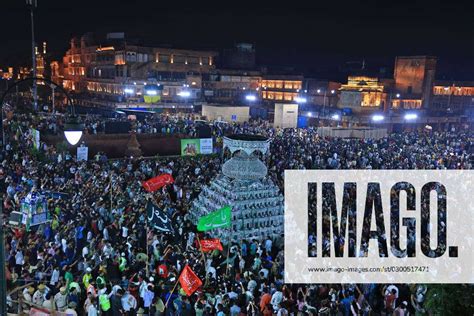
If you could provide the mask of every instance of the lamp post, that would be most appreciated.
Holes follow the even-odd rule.
[[[32,77],[36,78],[37,74],[36,63],[36,54],[35,43],[34,22],[34,10],[37,6],[37,0],[26,0],[26,3],[30,10],[31,24],[31,40],[32,62]],[[38,109],[37,98],[37,86],[36,79],[33,83],[33,106],[35,111],[39,110]]]

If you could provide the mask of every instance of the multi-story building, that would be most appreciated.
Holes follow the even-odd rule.
[[[400,96],[396,99],[392,99],[391,107],[397,109],[417,109],[421,108],[428,109],[431,103],[432,89],[435,77],[435,73],[437,61],[437,57],[425,56],[398,56],[395,60],[394,76],[395,84],[395,93]]]
[[[297,100],[301,95],[303,91],[303,83],[304,77],[301,75],[263,75],[261,83],[261,91],[263,100],[269,102],[297,102]]]
[[[384,109],[387,96],[384,90],[384,86],[377,77],[359,76],[349,76],[347,84],[342,84],[340,88],[340,97],[338,105],[339,108],[347,109],[351,109],[353,112],[358,113]]]
[[[474,107],[474,82],[466,81],[434,81],[433,94],[430,108],[431,112],[462,114],[466,113],[466,110],[472,110]]]
[[[123,33],[109,33],[104,40],[98,41],[90,33],[83,36],[79,39],[71,39],[71,46],[64,57],[62,68],[57,62],[53,62],[51,67],[55,69],[53,80],[62,81],[63,86],[69,90],[79,93],[87,93],[99,97],[117,101],[129,98],[136,98],[143,95],[147,81],[160,86],[157,91],[160,95],[160,100],[170,100],[179,99],[181,91],[185,88],[190,91],[189,98],[200,97],[201,85],[201,76],[215,68],[214,62],[218,54],[212,51],[201,51],[152,47],[128,44]]]
[[[66,51],[66,53],[61,63],[53,61],[51,64],[52,74],[52,80],[61,84],[68,90],[80,93],[86,91],[87,84],[86,79],[86,74],[92,62],[94,62],[97,58],[97,50],[99,46],[95,44],[95,40],[92,33],[85,33],[80,39],[76,38],[71,39],[70,44],[70,49]]]
[[[204,100],[211,103],[219,103],[234,104],[236,105],[248,103],[245,96],[254,95],[256,100],[260,99],[261,74],[257,71],[251,71],[227,70],[217,69],[204,76],[203,88]]]

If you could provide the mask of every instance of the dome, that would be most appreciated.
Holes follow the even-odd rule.
[[[256,180],[264,178],[267,174],[267,168],[263,162],[256,157],[252,155],[248,155],[242,151],[237,154],[232,158],[225,162],[222,168],[223,174],[229,177],[234,179],[245,180]]]

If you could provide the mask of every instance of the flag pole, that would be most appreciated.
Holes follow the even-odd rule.
[[[228,247],[227,251],[226,268],[226,277],[228,276],[229,266],[229,257],[231,245],[231,240],[232,224],[229,228]]]
[[[146,273],[147,279],[149,276],[149,264],[150,260],[149,255],[148,236],[149,232],[148,219],[146,221],[146,254],[147,258],[146,267]]]
[[[176,282],[171,292],[170,293],[168,298],[165,304],[165,308],[167,308],[167,306],[171,297],[175,290],[177,285],[179,282],[179,277],[178,277]]]
[[[112,212],[113,208],[113,200],[112,185],[112,179],[113,175],[111,171],[110,176],[110,212]]]
[[[199,233],[196,233],[197,239],[199,246],[200,252],[201,250],[202,257],[204,268],[206,268],[206,258],[204,253],[202,249],[202,246],[200,242]]]

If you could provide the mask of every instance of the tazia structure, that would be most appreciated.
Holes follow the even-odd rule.
[[[225,242],[230,239],[235,240],[263,239],[269,236],[273,237],[280,236],[283,232],[283,197],[279,189],[267,175],[267,168],[258,156],[265,157],[269,152],[270,140],[262,136],[246,135],[234,135],[224,138],[224,155],[228,154],[231,158],[224,162],[221,173],[209,185],[204,188],[198,198],[194,201],[191,216],[196,223],[199,218],[208,214],[215,210],[227,205],[232,206],[232,224],[230,228],[220,228],[212,231],[213,237],[219,237]]]

